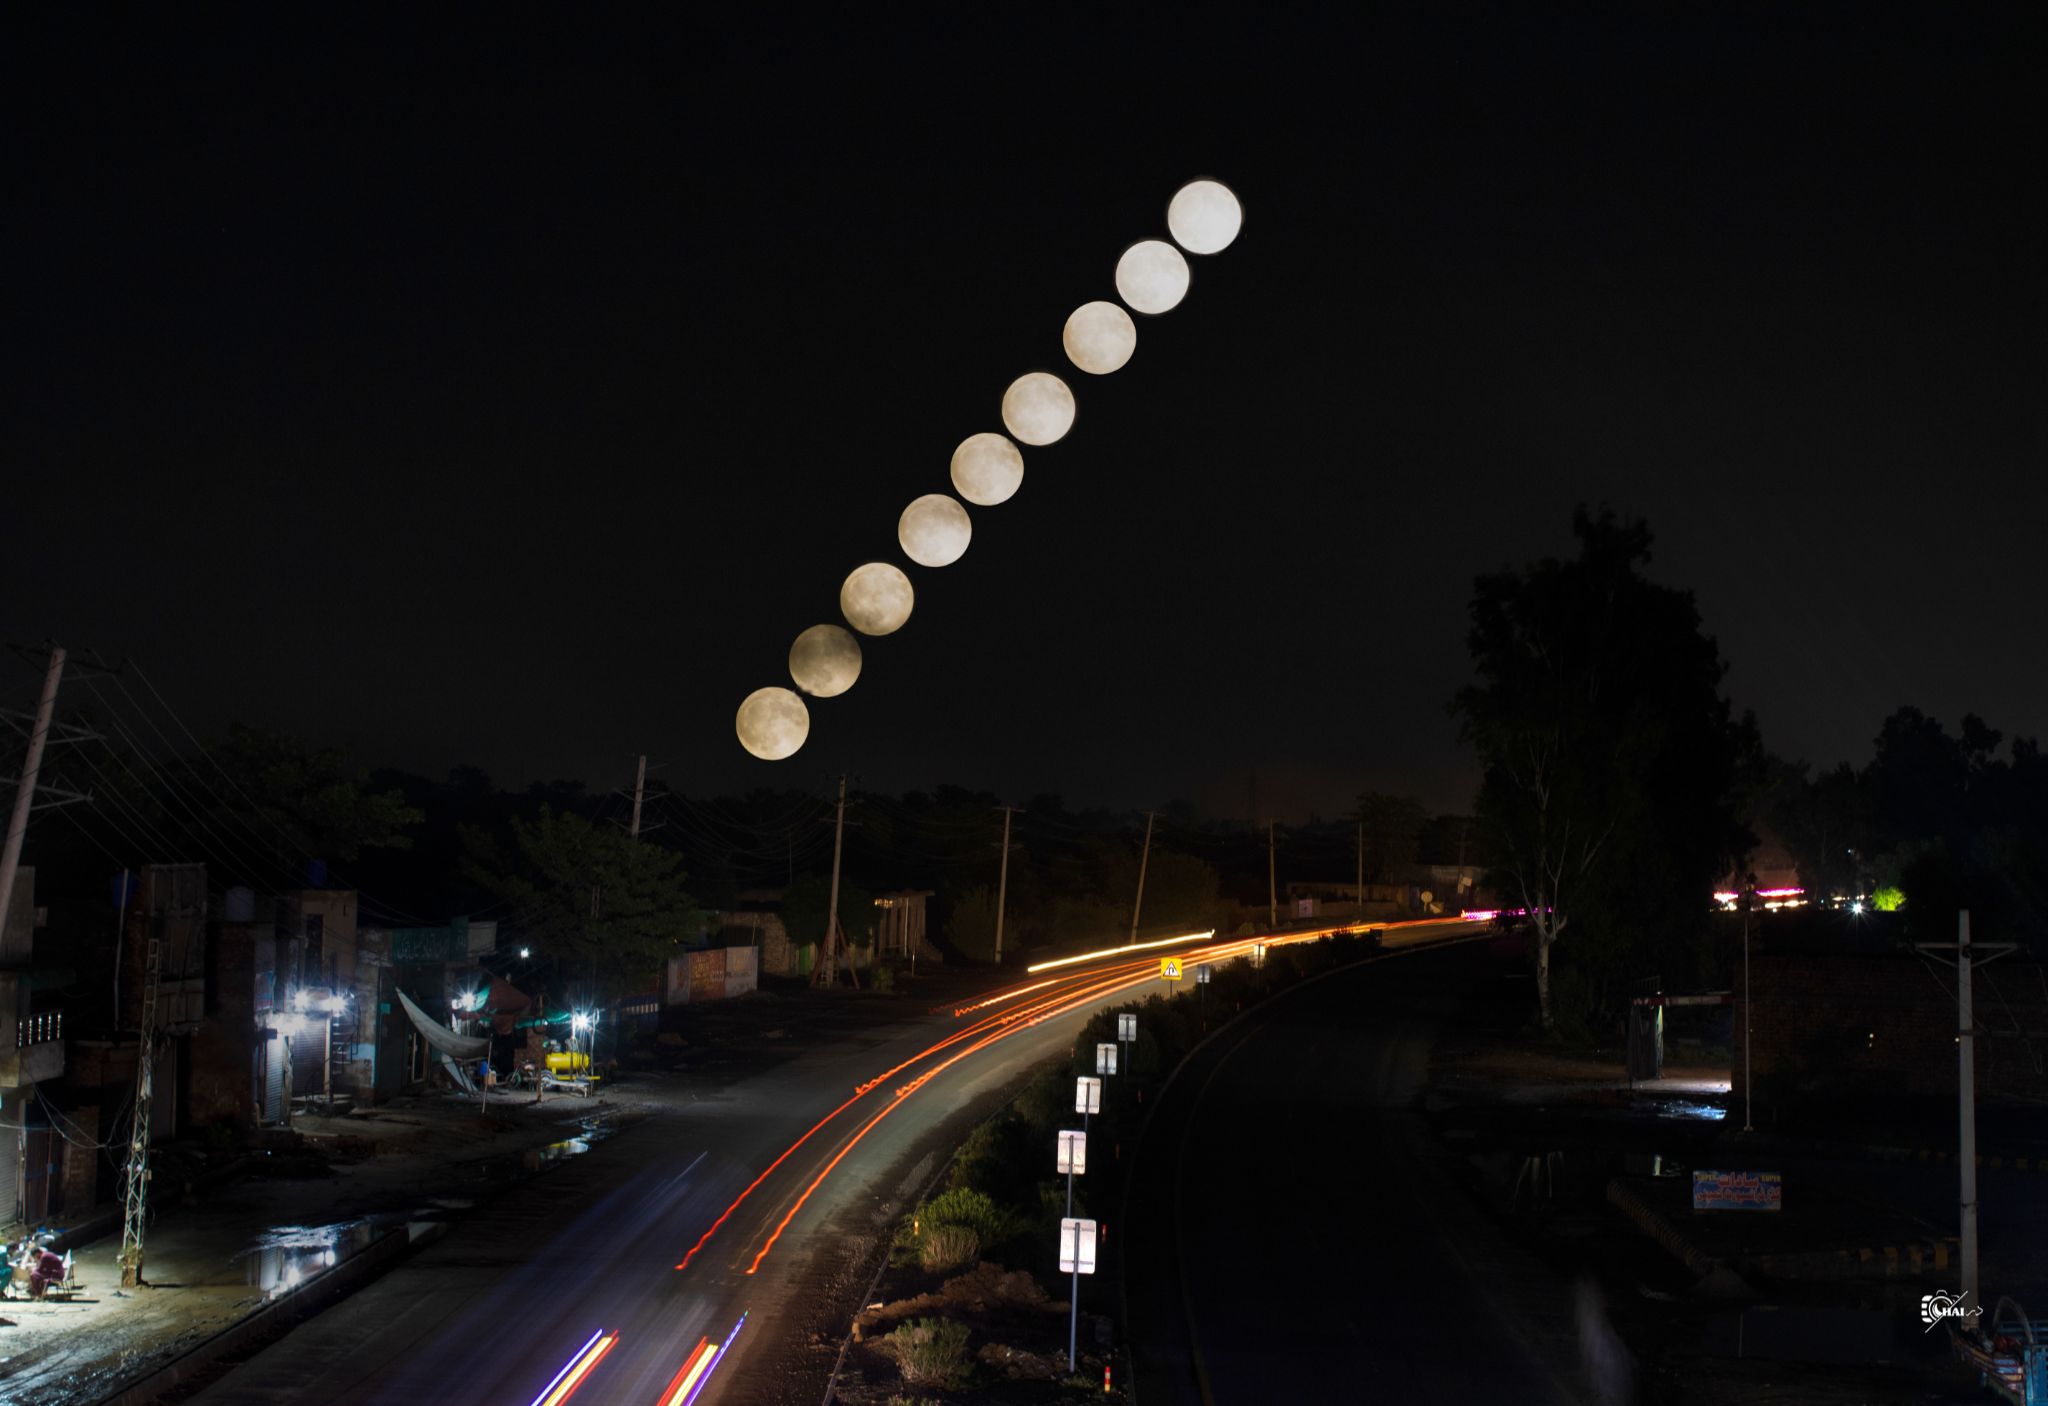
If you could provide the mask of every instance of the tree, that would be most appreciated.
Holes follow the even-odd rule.
[[[1575,511],[1576,560],[1551,559],[1476,578],[1468,643],[1478,680],[1458,692],[1451,708],[1483,768],[1476,810],[1497,860],[1500,879],[1529,914],[1535,938],[1540,1018],[1552,1029],[1551,948],[1575,922],[1594,929],[1613,959],[1641,927],[1696,912],[1703,926],[1709,885],[1751,842],[1737,815],[1737,792],[1746,758],[1754,749],[1754,724],[1733,718],[1719,687],[1726,669],[1689,592],[1653,584],[1642,574],[1653,540],[1646,523]]]
[[[479,884],[522,914],[517,924],[547,956],[581,970],[614,995],[644,988],[657,980],[668,952],[702,925],[699,910],[684,885],[681,857],[663,847],[634,839],[622,830],[543,807],[533,819],[512,819],[509,854],[475,829],[465,831],[469,873]]]
[[[421,822],[424,813],[407,804],[401,790],[372,790],[369,771],[355,762],[345,747],[316,748],[300,740],[242,724],[231,724],[228,739],[216,750],[216,758],[235,784],[229,798],[265,825],[283,833],[299,850],[325,860],[348,862],[357,859],[364,848],[409,849],[412,829]],[[299,854],[284,852],[278,858],[288,867],[296,868]]]
[[[1416,798],[1369,792],[1359,795],[1356,822],[1363,825],[1365,882],[1370,883],[1396,882],[1416,862],[1420,840],[1429,822],[1427,810]]]
[[[823,943],[826,933],[826,916],[831,902],[830,879],[826,875],[804,874],[785,890],[783,901],[784,926],[792,941]],[[843,938],[849,946],[864,945],[872,941],[877,922],[873,896],[841,877],[838,896],[839,924]]]

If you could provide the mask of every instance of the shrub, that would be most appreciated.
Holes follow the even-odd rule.
[[[927,1238],[937,1226],[955,1226],[974,1232],[980,1245],[994,1247],[1009,1238],[1017,1229],[1016,1218],[982,1191],[969,1187],[953,1187],[930,1200],[919,1214]]]
[[[907,1382],[945,1387],[964,1384],[970,1369],[970,1360],[967,1350],[969,1330],[965,1324],[942,1318],[921,1318],[907,1321],[887,1338]]]
[[[919,1247],[919,1262],[926,1271],[939,1272],[970,1266],[978,1261],[981,1247],[980,1238],[973,1229],[961,1225],[939,1224],[925,1227]]]
[[[885,966],[876,966],[871,973],[871,990],[877,994],[889,994],[893,992],[895,983],[895,969]]]

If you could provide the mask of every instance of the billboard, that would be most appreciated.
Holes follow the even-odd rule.
[[[1693,1170],[1693,1210],[1753,1210],[1778,1211],[1782,1209],[1782,1174],[1775,1172],[1754,1172]]]

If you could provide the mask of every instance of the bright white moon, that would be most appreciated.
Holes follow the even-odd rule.
[[[831,624],[820,624],[803,631],[792,645],[789,656],[789,668],[793,680],[803,692],[820,697],[835,697],[853,687],[861,671],[862,657],[857,638],[844,628]]]
[[[746,698],[738,710],[736,728],[740,742],[753,756],[770,761],[785,759],[800,749],[807,737],[809,726],[808,710],[800,697],[789,689],[770,687],[757,690]]]
[[[1234,193],[1221,183],[1211,180],[1198,180],[1183,186],[1170,201],[1167,216],[1168,230],[1184,250],[1199,255],[1215,254],[1226,248],[1239,233],[1242,222],[1242,209]]]
[[[958,493],[970,503],[983,506],[999,505],[1013,496],[1021,484],[1024,468],[1021,452],[1004,436],[993,433],[980,433],[967,438],[956,448],[951,461],[951,479]]]
[[[1142,313],[1157,314],[1169,311],[1180,303],[1188,291],[1190,275],[1186,261],[1178,249],[1165,241],[1147,240],[1132,245],[1121,257],[1116,267],[1115,282],[1118,293],[1131,308]]]
[[[899,520],[899,541],[906,555],[916,563],[929,567],[943,567],[957,561],[967,549],[971,536],[971,523],[968,513],[960,503],[946,494],[928,494],[915,499],[904,511]]]
[[[1056,442],[1069,431],[1075,419],[1075,402],[1071,389],[1058,377],[1044,372],[1033,372],[1020,377],[1009,386],[1002,399],[1002,418],[1010,434],[1027,445],[1042,446]]]
[[[1063,333],[1063,343],[1070,360],[1083,371],[1099,375],[1114,372],[1126,364],[1135,350],[1136,328],[1131,318],[1120,306],[1106,301],[1095,301],[1082,305],[1067,320]]]
[[[859,632],[872,636],[885,636],[900,628],[911,615],[915,594],[908,577],[900,568],[888,563],[870,562],[857,568],[846,578],[840,593],[840,606],[845,617]]]

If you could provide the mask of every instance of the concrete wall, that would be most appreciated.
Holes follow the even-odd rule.
[[[1740,1086],[1745,1026],[1754,1028],[1754,1074],[1760,1089],[1768,1085],[1789,1095],[1823,1096],[1829,1091],[1952,1098],[1957,1084],[1955,964],[1910,956],[1800,956],[1761,954],[1751,957],[1753,1019],[1743,1010],[1741,984],[1737,979],[1732,1070]],[[2020,1038],[1987,1036],[1976,1041],[1977,1094],[1984,1099],[2048,1100],[2048,1075],[2034,1058],[2048,1051],[2048,994],[2042,966],[2009,957],[1977,970],[1973,984],[1978,1028],[2035,1032],[2032,1049]]]

